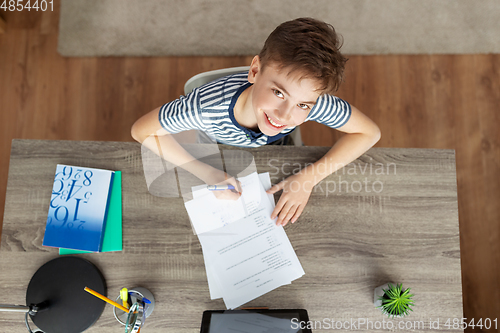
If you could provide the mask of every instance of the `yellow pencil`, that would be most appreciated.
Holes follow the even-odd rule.
[[[116,307],[125,312],[129,312],[129,310],[121,305],[102,295],[93,290],[88,288],[89,287],[85,287],[84,290],[95,296],[108,303]]]
[[[128,309],[129,309],[128,300],[128,289],[126,288],[122,288],[120,291],[120,296],[122,300],[123,306]]]

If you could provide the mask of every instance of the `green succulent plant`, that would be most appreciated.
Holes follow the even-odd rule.
[[[409,294],[410,288],[403,290],[402,284],[396,284],[396,286],[389,284],[387,289],[381,289],[384,291],[384,295],[378,298],[383,304],[379,306],[385,314],[391,317],[400,316],[405,316],[409,314],[409,311],[414,311],[409,307],[414,305],[412,300],[413,294]]]

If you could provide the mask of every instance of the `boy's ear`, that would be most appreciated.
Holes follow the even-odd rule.
[[[251,63],[251,64],[248,75],[248,80],[250,83],[254,83],[255,82],[255,78],[257,74],[260,70],[261,62],[260,64],[260,59],[258,55],[256,55],[253,59]]]

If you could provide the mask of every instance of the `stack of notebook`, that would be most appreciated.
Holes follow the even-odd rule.
[[[64,165],[57,165],[43,243],[44,246],[57,247],[60,254],[70,254],[86,252],[105,252],[122,250],[122,210],[121,187],[121,172]]]

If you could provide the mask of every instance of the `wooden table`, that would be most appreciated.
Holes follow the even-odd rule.
[[[462,331],[456,324],[463,318],[455,159],[454,150],[373,148],[351,164],[330,176],[318,185],[299,221],[285,229],[306,273],[303,277],[250,302],[246,306],[267,306],[271,308],[307,308],[311,320],[332,322],[339,325],[346,320],[356,325],[345,331],[372,331],[390,320],[373,306],[373,288],[388,282],[401,282],[414,293],[415,309],[408,318],[392,320],[393,325],[407,325],[405,331]],[[114,298],[123,286],[145,286],[153,292],[157,305],[143,332],[198,332],[203,310],[225,308],[222,300],[210,300],[200,244],[193,233],[181,198],[162,198],[151,195],[147,190],[142,166],[140,145],[136,143],[14,140],[12,145],[0,255],[0,303],[24,303],[27,286],[32,275],[42,264],[58,256],[57,249],[42,247],[42,243],[56,163],[117,170],[123,170],[123,252],[81,255],[98,266],[106,278],[109,296]],[[326,147],[269,147],[248,150],[254,157],[259,172],[270,172],[273,182],[318,159],[327,151]],[[113,317],[111,306],[107,305],[99,321],[87,332],[121,332],[122,328]],[[24,315],[13,313],[0,313],[0,327],[7,332],[25,332]],[[439,329],[429,329],[430,321],[435,325],[439,318]],[[313,332],[329,331],[322,326]],[[222,150],[236,149],[221,145]]]

